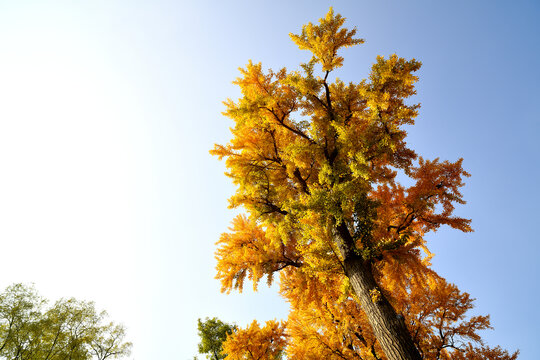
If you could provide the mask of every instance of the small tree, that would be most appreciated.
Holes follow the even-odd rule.
[[[117,325],[113,323],[102,324],[108,315],[104,312],[98,313],[95,308],[94,303],[76,300],[72,298],[59,300],[53,305],[47,308],[47,301],[38,295],[34,288],[20,284],[15,284],[8,287],[0,296],[0,358],[4,359],[37,360],[89,360],[94,359],[99,360],[124,358],[130,354],[131,343],[125,341],[125,328],[121,325]]]
[[[198,318],[198,333],[201,339],[198,348],[200,354],[206,354],[206,359],[217,360],[221,360],[225,358],[227,354],[223,354],[223,344],[227,338],[228,335],[232,334],[236,327],[236,326],[225,323],[215,317],[211,319],[207,318],[203,321]]]

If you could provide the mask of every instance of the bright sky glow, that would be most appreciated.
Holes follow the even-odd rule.
[[[433,235],[434,266],[443,276],[477,299],[477,313],[490,313],[495,330],[486,335],[488,342],[522,352],[521,359],[536,359],[540,317],[534,308],[540,295],[537,232],[540,174],[538,163],[540,51],[540,7],[536,1],[490,1],[437,3],[429,1],[344,2],[320,1],[289,2],[219,1],[0,1],[0,199],[1,289],[14,282],[34,282],[39,291],[48,298],[71,297],[94,301],[116,321],[125,323],[134,348],[132,359],[191,359],[196,353],[196,318],[208,316],[243,325],[255,318],[262,320],[286,317],[287,305],[270,289],[261,284],[259,293],[222,295],[214,278],[214,243],[233,217],[226,200],[234,190],[223,173],[223,164],[207,155],[213,144],[228,141],[230,122],[220,115],[223,100],[239,95],[231,82],[238,74],[237,69],[250,59],[263,62],[263,67],[295,69],[307,57],[288,39],[289,32],[298,32],[302,24],[322,17],[332,4],[367,43],[344,53],[344,68],[336,75],[350,82],[364,78],[377,54],[414,57],[423,62],[416,100],[423,104],[417,126],[409,130],[412,147],[425,156],[453,160],[464,156],[464,167],[472,174],[463,193],[469,202],[459,213],[472,219],[476,232],[470,235],[444,230]]]

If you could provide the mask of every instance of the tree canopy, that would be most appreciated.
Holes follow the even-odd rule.
[[[131,343],[124,341],[126,333],[124,326],[107,321],[107,313],[96,311],[94,303],[77,300],[73,298],[57,300],[53,305],[48,305],[48,301],[40,296],[33,287],[20,284],[13,284],[0,294],[0,358],[14,360],[91,360],[120,359],[130,354]]]
[[[198,333],[201,340],[198,346],[198,350],[200,354],[206,354],[206,358],[212,360],[223,360],[226,356],[223,352],[223,344],[228,336],[236,329],[236,326],[225,323],[215,317],[211,319],[207,318],[203,321],[198,318]]]
[[[287,321],[271,332],[254,324],[231,335],[225,343],[227,359],[268,359],[266,355],[246,353],[250,339],[265,338],[268,344],[278,344],[290,359],[515,359],[518,355],[484,345],[478,332],[490,327],[488,316],[467,316],[473,299],[439,276],[430,266],[431,255],[424,236],[444,225],[465,232],[471,231],[470,220],[454,215],[455,205],[465,204],[460,190],[469,174],[462,168],[463,159],[452,161],[423,158],[406,145],[406,127],[414,124],[420,105],[407,102],[415,93],[416,72],[422,63],[393,55],[377,57],[368,78],[356,83],[346,83],[332,75],[344,64],[341,49],[364,43],[356,35],[356,29],[343,28],[345,19],[331,10],[316,24],[306,24],[299,35],[289,35],[299,48],[311,52],[312,58],[297,71],[263,69],[261,63],[249,62],[234,83],[240,87],[242,96],[237,100],[227,99],[224,115],[233,120],[232,139],[226,145],[216,145],[211,153],[226,161],[227,173],[237,188],[230,200],[230,208],[244,208],[245,213],[236,217],[217,243],[217,278],[221,280],[223,291],[242,290],[247,278],[255,287],[264,276],[270,285],[278,273],[280,293],[289,302],[291,310]]]

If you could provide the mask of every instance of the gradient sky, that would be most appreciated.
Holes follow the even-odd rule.
[[[197,350],[196,318],[209,316],[243,325],[251,321],[286,317],[288,307],[274,290],[261,285],[259,293],[221,295],[215,275],[214,244],[235,214],[225,207],[234,188],[223,174],[225,166],[207,153],[214,144],[228,141],[231,122],[221,115],[223,100],[240,94],[231,83],[247,60],[262,61],[263,67],[295,69],[309,57],[289,40],[288,34],[323,16],[330,6],[347,18],[347,26],[356,28],[366,44],[344,51],[345,63],[335,74],[346,81],[359,81],[366,76],[376,56],[394,54],[423,61],[415,101],[423,104],[416,126],[409,128],[409,145],[425,157],[453,160],[464,157],[464,166],[472,175],[463,191],[468,204],[456,210],[458,214],[473,219],[474,234],[443,229],[429,236],[436,271],[477,299],[474,314],[490,314],[494,330],[484,334],[489,344],[521,350],[521,359],[538,359],[540,275],[538,234],[540,167],[538,142],[540,113],[540,3],[536,1],[209,1],[16,1],[0,0],[0,250],[0,288],[15,282],[34,282],[40,292],[51,299],[73,296],[92,301],[128,327],[129,339],[134,342],[133,359],[191,359]]]

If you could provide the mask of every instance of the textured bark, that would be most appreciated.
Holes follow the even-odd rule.
[[[362,307],[385,354],[389,360],[413,360],[422,359],[414,344],[402,317],[397,315],[392,306],[381,292],[377,295],[378,299],[374,300],[370,291],[372,290],[379,291],[371,271],[369,264],[365,262],[358,256],[345,260],[345,268],[353,289],[358,297]]]
[[[334,239],[344,259],[344,263],[345,271],[365,313],[372,327],[374,334],[382,348],[388,360],[420,360],[422,358],[418,350],[415,346],[402,316],[399,316],[384,295],[379,289],[373,275],[370,260],[365,260],[354,252],[354,243],[345,225],[342,223],[339,225],[335,225],[333,231],[334,235]]]

